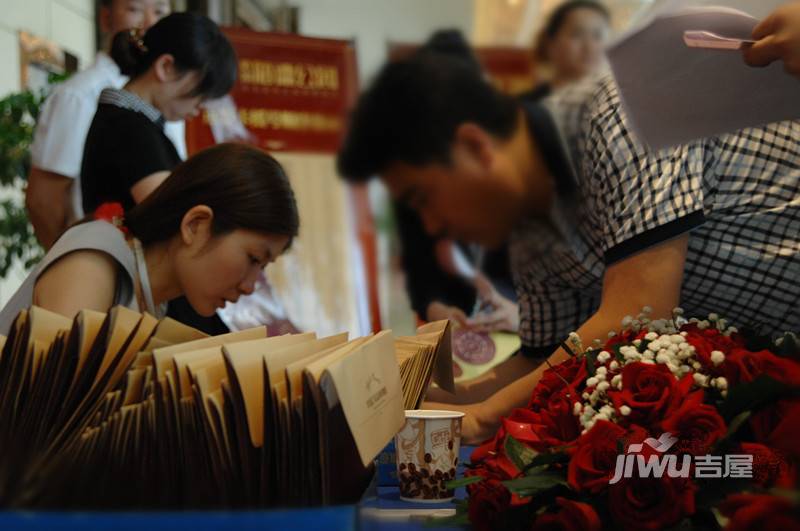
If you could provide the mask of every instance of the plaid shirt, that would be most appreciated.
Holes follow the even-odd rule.
[[[528,219],[515,230],[511,243],[512,269],[519,296],[523,351],[530,355],[547,355],[572,331],[577,330],[599,307],[605,267],[673,237],[690,232],[680,301],[688,316],[704,317],[714,311],[738,326],[763,326],[766,332],[799,331],[800,323],[800,122],[781,122],[706,139],[654,152],[637,142],[628,127],[613,78],[606,76],[562,90],[540,104],[526,104],[529,125],[555,178],[558,194],[549,219]]]

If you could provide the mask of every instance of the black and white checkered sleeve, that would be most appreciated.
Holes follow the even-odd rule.
[[[582,157],[579,170],[584,180],[584,190],[589,196],[589,204],[595,208],[597,226],[602,228],[601,242],[605,264],[611,264],[626,258],[637,252],[692,230],[704,223],[704,198],[708,189],[708,179],[703,180],[706,155],[705,142],[701,141],[654,152],[638,141],[630,131],[614,81],[610,78],[599,85],[591,101],[589,111],[582,127]]]

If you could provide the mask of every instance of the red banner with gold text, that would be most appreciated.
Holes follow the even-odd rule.
[[[223,28],[238,56],[238,79],[231,93],[238,109],[240,119],[247,129],[256,136],[259,146],[269,151],[336,152],[343,135],[347,113],[357,94],[357,76],[354,49],[350,41],[302,37],[290,34],[256,32],[243,28]],[[206,113],[187,123],[187,146],[190,154],[214,143]]]

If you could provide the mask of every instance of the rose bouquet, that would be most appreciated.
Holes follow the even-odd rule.
[[[706,320],[685,320],[677,308],[671,320],[649,320],[648,308],[636,318],[625,318],[621,332],[610,334],[607,341],[585,349],[574,333],[563,346],[572,355],[567,361],[548,369],[534,389],[529,404],[503,419],[497,435],[475,450],[464,478],[450,485],[467,485],[469,497],[458,513],[479,529],[720,529],[800,529],[800,506],[796,489],[796,464],[800,456],[800,367],[796,337],[789,333],[772,343],[743,335],[713,314]]]

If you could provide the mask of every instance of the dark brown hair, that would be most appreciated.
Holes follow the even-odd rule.
[[[547,43],[555,37],[562,28],[568,17],[573,11],[582,8],[594,10],[603,17],[606,21],[610,21],[611,16],[606,6],[599,2],[594,0],[568,0],[555,8],[536,37],[533,49],[533,54],[536,59],[543,62],[547,62]]]
[[[237,229],[246,229],[262,233],[289,236],[291,241],[298,233],[299,217],[294,194],[284,170],[275,159],[262,150],[247,145],[227,143],[203,150],[176,167],[165,181],[142,202],[126,213],[126,226],[144,245],[167,240],[179,232],[184,215],[194,206],[205,205],[211,208],[214,214],[212,228],[214,235],[222,235]]]

